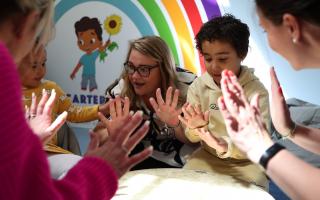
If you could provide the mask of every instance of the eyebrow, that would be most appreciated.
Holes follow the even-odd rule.
[[[215,55],[228,55],[231,53],[227,52],[219,52],[217,53],[213,54]],[[211,55],[207,53],[203,53],[204,56],[211,56]]]
[[[137,66],[132,63],[134,62],[129,61],[127,62],[135,67],[139,67],[152,66],[156,65],[157,64],[150,65],[152,64],[141,64]]]

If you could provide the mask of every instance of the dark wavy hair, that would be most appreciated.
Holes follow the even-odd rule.
[[[212,42],[217,40],[229,43],[236,51],[239,57],[243,58],[247,55],[249,44],[249,38],[250,34],[248,25],[244,23],[237,19],[231,14],[227,14],[220,17],[216,17],[203,24],[200,30],[197,34],[195,38],[196,43],[196,47],[203,55],[202,44],[205,40],[206,41]]]
[[[285,13],[291,14],[300,19],[316,25],[320,26],[320,1],[318,0],[256,0],[256,5],[258,10],[268,19],[273,23],[276,25],[280,25],[282,22],[282,18]]]
[[[78,21],[76,22],[74,26],[75,28],[75,32],[78,37],[78,35],[79,32],[83,32],[88,30],[90,29],[94,29],[96,33],[99,40],[102,41],[102,30],[101,25],[98,19],[96,18],[83,17]]]

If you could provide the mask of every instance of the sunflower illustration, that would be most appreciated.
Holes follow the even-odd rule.
[[[108,17],[107,17],[104,22],[104,28],[107,33],[109,33],[110,36],[119,33],[120,30],[122,25],[122,20],[120,16],[116,15],[112,15]]]

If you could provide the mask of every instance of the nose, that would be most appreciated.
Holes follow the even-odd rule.
[[[133,74],[131,76],[134,78],[141,78],[141,77],[137,70],[135,70]]]

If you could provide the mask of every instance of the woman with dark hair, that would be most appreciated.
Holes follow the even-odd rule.
[[[257,95],[249,103],[246,98],[242,88],[239,84],[234,74],[229,71],[225,71],[221,81],[223,96],[219,101],[219,106],[226,122],[228,132],[233,142],[254,162],[261,165],[266,170],[266,174],[272,179],[293,199],[318,199],[320,194],[318,187],[320,183],[320,170],[308,164],[293,155],[278,143],[274,143],[270,138],[268,133],[262,120]],[[297,70],[308,68],[320,68],[320,1],[316,0],[284,0],[280,1],[276,0],[256,0],[257,11],[259,18],[261,27],[266,31],[271,48],[276,51],[289,61],[293,68]],[[273,68],[271,70],[271,78],[272,102],[271,111],[272,121],[277,131],[294,142],[311,151],[320,154],[320,130],[315,128],[307,127],[294,123],[291,117],[283,95],[281,87]]]

